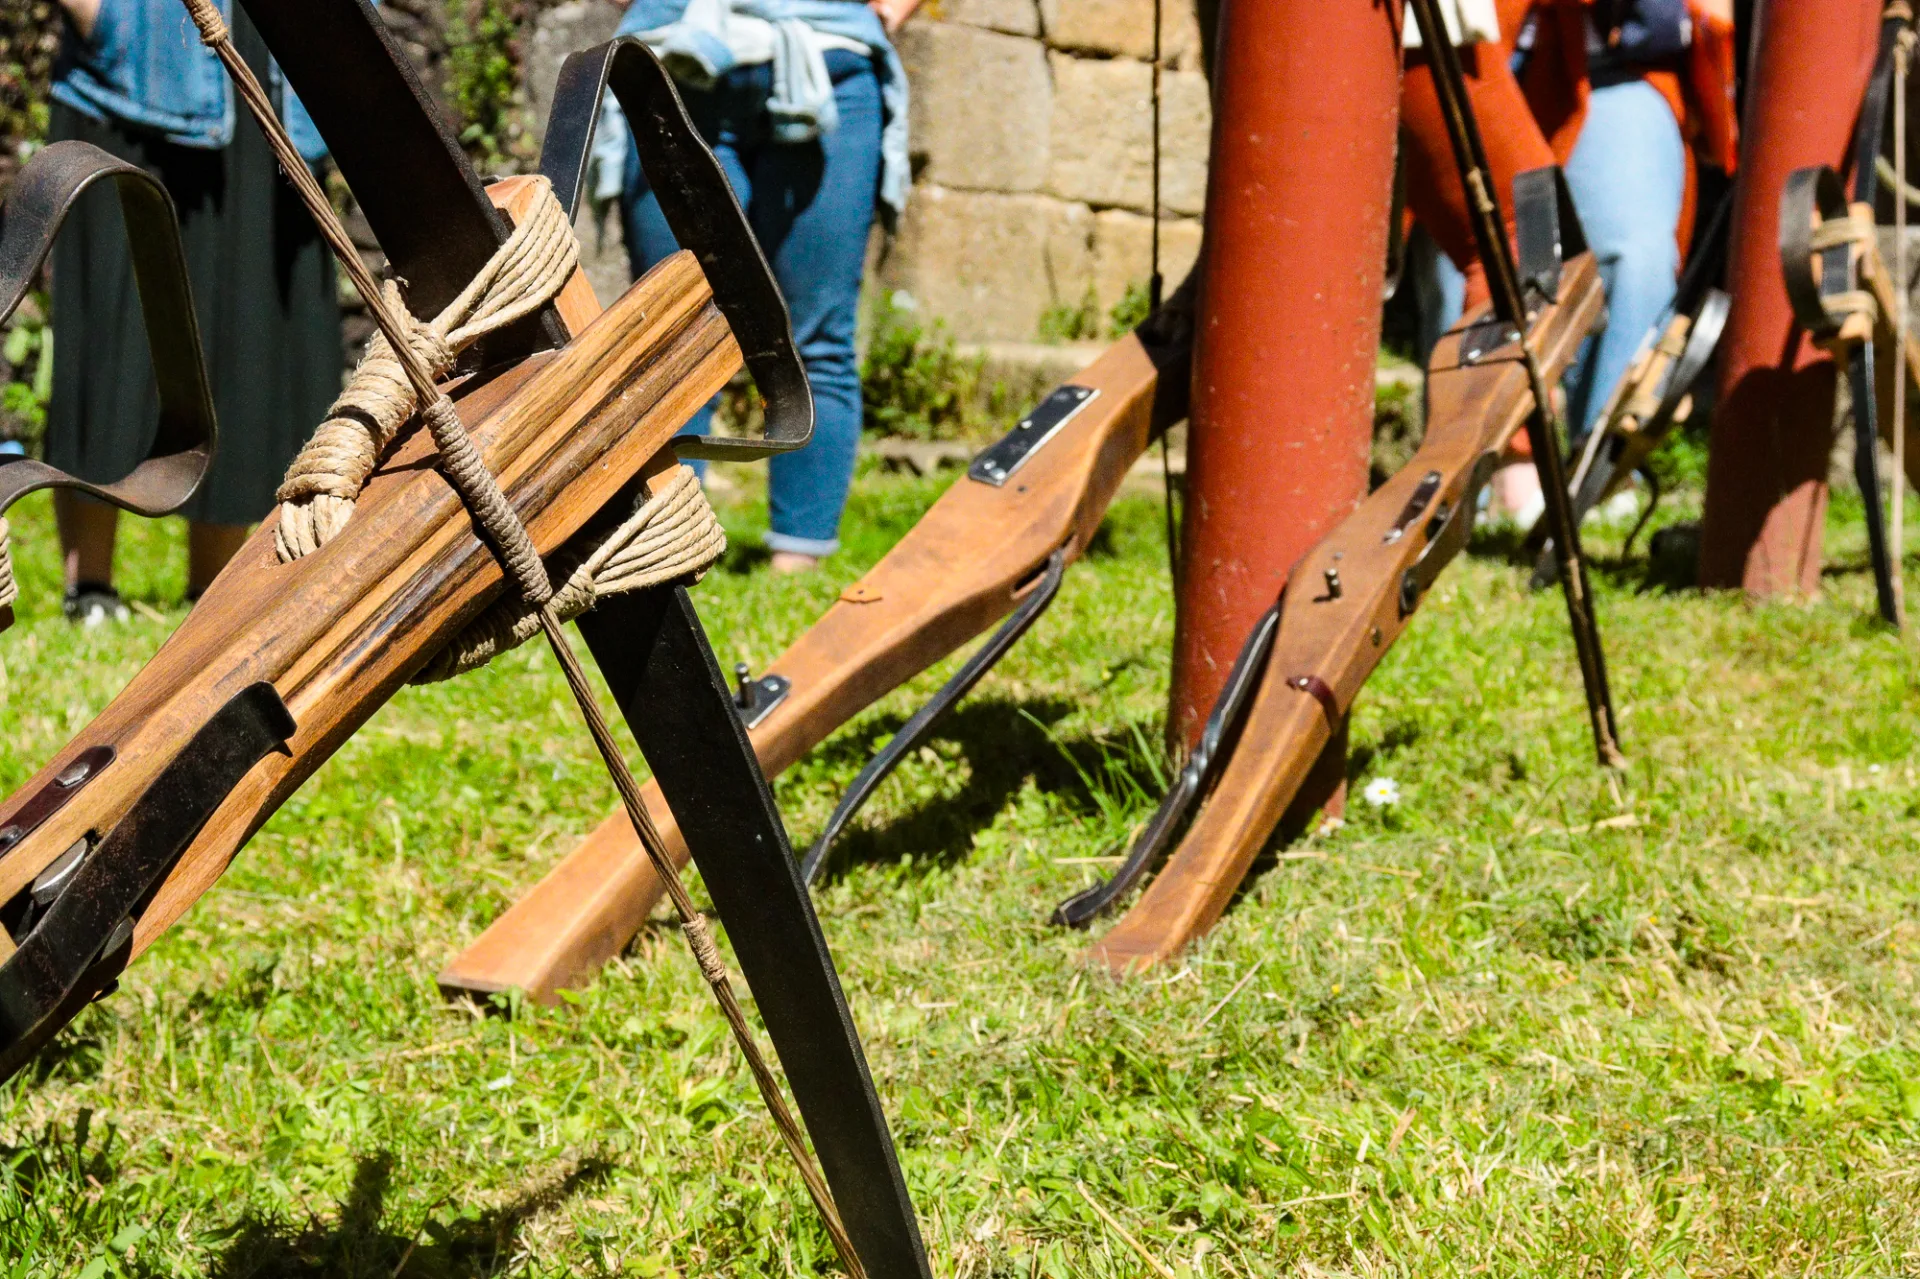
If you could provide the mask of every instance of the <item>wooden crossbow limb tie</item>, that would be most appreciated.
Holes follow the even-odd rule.
[[[435,463],[450,457],[417,429],[399,440],[360,494],[350,521],[312,555],[280,563],[271,519],[132,685],[21,793],[0,807],[0,891],[18,949],[0,970],[0,1064],[13,1070],[206,889],[259,823],[404,681],[510,583]],[[769,403],[770,439],[703,446],[736,455],[803,443],[812,412],[777,292],[724,180],[651,53],[623,40],[578,64],[558,135],[581,145],[551,153],[555,187],[570,204],[603,83],[621,98],[668,217],[686,246],[599,317],[581,281],[468,352],[461,365],[480,374],[441,389],[408,370],[444,437],[465,432],[511,506],[510,523],[488,512],[487,541],[509,543],[516,527],[546,557],[623,517],[674,464],[671,434],[746,359]],[[615,597],[581,624],[701,866],[814,1140],[831,1194],[812,1185],[851,1274],[925,1276],[927,1264],[883,1115],[816,919],[794,871],[779,819],[684,588],[675,584]],[[419,311],[433,315],[485,267],[508,232],[364,0],[246,0],[249,12],[320,127]],[[623,768],[602,724],[593,727],[617,779]],[[778,1113],[778,1087],[749,1059]],[[537,202],[545,186],[520,183],[514,195]],[[723,1003],[732,997],[722,970],[710,979]],[[539,605],[545,572],[522,590]],[[385,318],[401,353],[409,332]]]
[[[1068,564],[1082,555],[1131,465],[1152,440],[1186,415],[1190,345],[1190,293],[1184,286],[1135,333],[1115,344],[984,453],[893,548],[755,680],[743,679],[738,701],[761,765],[771,774],[784,770],[869,705],[1005,618],[1002,627],[868,765],[835,816],[837,824],[1039,615]],[[560,989],[585,984],[631,938],[661,899],[662,887],[624,811],[618,809],[440,974],[450,990],[482,993],[517,988],[550,1002]],[[648,787],[648,805],[682,862],[687,855],[661,797]],[[817,843],[808,869],[817,872],[823,847]]]
[[[1812,166],[1790,173],[1783,189],[1780,212],[1780,251],[1787,294],[1797,322],[1847,369],[1854,434],[1854,472],[1866,509],[1869,548],[1880,618],[1897,627],[1903,623],[1896,558],[1890,542],[1877,446],[1882,439],[1902,445],[1907,482],[1920,485],[1920,453],[1912,422],[1903,422],[1893,413],[1895,381],[1920,377],[1920,344],[1895,321],[1902,315],[1904,282],[1897,280],[1880,252],[1876,208],[1887,192],[1882,187],[1881,143],[1898,61],[1906,58],[1913,31],[1912,15],[1904,3],[1889,4],[1883,21],[1879,56],[1863,99],[1855,136],[1851,197],[1837,172],[1826,166]],[[1890,196],[1903,202],[1909,195],[1896,181]]]

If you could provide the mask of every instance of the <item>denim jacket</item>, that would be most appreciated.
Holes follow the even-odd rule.
[[[768,103],[777,142],[805,141],[836,128],[837,118],[830,82],[817,64],[817,50],[810,60],[795,33],[808,29],[861,42],[874,51],[883,109],[881,178],[878,194],[883,216],[891,224],[904,209],[910,182],[908,146],[908,82],[902,63],[876,13],[856,0],[635,0],[620,23],[619,34],[636,36],[649,45],[677,77],[696,67],[695,81],[711,84],[734,66],[735,56],[724,40],[724,14],[732,12],[761,19],[774,25],[773,96]]]
[[[102,0],[91,39],[82,41],[69,21],[54,75],[53,98],[95,119],[110,119],[156,132],[177,145],[219,150],[232,140],[236,109],[227,77],[215,54],[205,47],[180,0]],[[269,84],[296,148],[313,164],[325,158],[327,146],[275,64]],[[230,14],[232,0],[219,0],[220,9]]]

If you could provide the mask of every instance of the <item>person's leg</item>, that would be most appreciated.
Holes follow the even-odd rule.
[[[753,167],[754,196],[748,213],[789,306],[795,339],[813,391],[816,414],[814,436],[806,448],[770,459],[770,530],[766,541],[784,569],[804,568],[838,548],[839,525],[856,458],[862,419],[860,381],[854,343],[861,278],[874,214],[880,165],[881,106],[878,81],[871,60],[839,50],[826,55],[840,116],[838,128],[815,143],[761,148]]]
[[[70,596],[82,586],[107,588],[111,583],[118,514],[117,508],[66,489],[58,489],[53,493],[57,528],[63,551],[64,584]]]
[[[742,133],[765,100],[765,91],[754,94],[754,87],[766,68],[752,67],[734,71],[710,91],[680,89],[691,120],[717,157],[737,197],[744,207],[751,200],[752,184],[740,153]],[[623,190],[620,200],[622,225],[632,278],[636,280],[680,247],[672,232],[644,172],[637,145],[630,137]],[[702,435],[710,433],[713,414],[720,400],[716,395],[685,426],[684,433]],[[694,462],[696,471],[704,470],[702,464]]]
[[[187,595],[189,602],[198,599],[247,540],[250,526],[243,524],[217,524],[194,521],[188,525],[189,569]]]
[[[1570,429],[1582,436],[1591,428],[1646,336],[1674,297],[1678,264],[1676,232],[1685,193],[1688,157],[1678,124],[1665,98],[1650,84],[1637,80],[1594,90],[1579,140],[1565,170],[1579,217],[1597,261],[1608,302],[1608,327],[1588,341],[1567,379]]]
[[[1447,256],[1466,274],[1465,305],[1470,308],[1487,299],[1488,291],[1473,234],[1472,217],[1429,65],[1423,53],[1410,53],[1402,89],[1403,159],[1406,169],[1408,206]],[[1502,46],[1488,43],[1462,50],[1467,90],[1480,127],[1496,196],[1510,237],[1513,228],[1512,189],[1515,175],[1555,163],[1555,157],[1507,63]]]
[[[55,242],[51,275],[52,319],[61,336],[62,357],[55,361],[44,458],[51,465],[97,483],[111,482],[130,472],[143,456],[158,413],[158,400],[126,232],[117,202],[102,188],[82,195]],[[54,499],[66,590],[66,613],[72,620],[93,623],[127,616],[111,585],[117,509],[60,489]],[[51,115],[51,140],[86,142],[150,170],[165,144],[149,144],[57,103]]]

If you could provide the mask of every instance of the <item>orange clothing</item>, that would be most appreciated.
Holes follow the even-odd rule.
[[[1565,163],[1577,144],[1591,90],[1587,69],[1585,12],[1592,0],[1500,0],[1501,30],[1517,32],[1531,11],[1536,17],[1534,40],[1520,86],[1558,162]],[[1648,69],[1642,77],[1666,99],[1686,140],[1700,159],[1732,173],[1737,161],[1737,117],[1734,107],[1734,33],[1730,24],[1692,3],[1691,13],[1694,36],[1683,67]],[[1690,167],[1676,235],[1683,251],[1690,241],[1695,210],[1696,178]]]
[[[1466,277],[1465,305],[1470,309],[1489,297],[1484,268],[1478,257],[1466,195],[1426,55],[1411,55],[1402,85],[1402,114],[1407,203],[1413,215]],[[1512,187],[1517,174],[1557,163],[1509,67],[1509,52],[1503,44],[1485,43],[1461,50],[1467,92],[1479,127],[1491,171],[1489,175],[1509,236],[1513,233]]]

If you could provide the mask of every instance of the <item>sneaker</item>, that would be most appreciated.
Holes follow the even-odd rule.
[[[108,584],[82,582],[68,588],[63,599],[63,611],[68,620],[75,624],[91,628],[110,622],[121,622],[129,619],[130,611],[117,591]]]
[[[1640,512],[1640,499],[1633,485],[1628,485],[1596,509],[1595,514],[1603,524],[1611,526],[1629,525],[1636,520]]]

